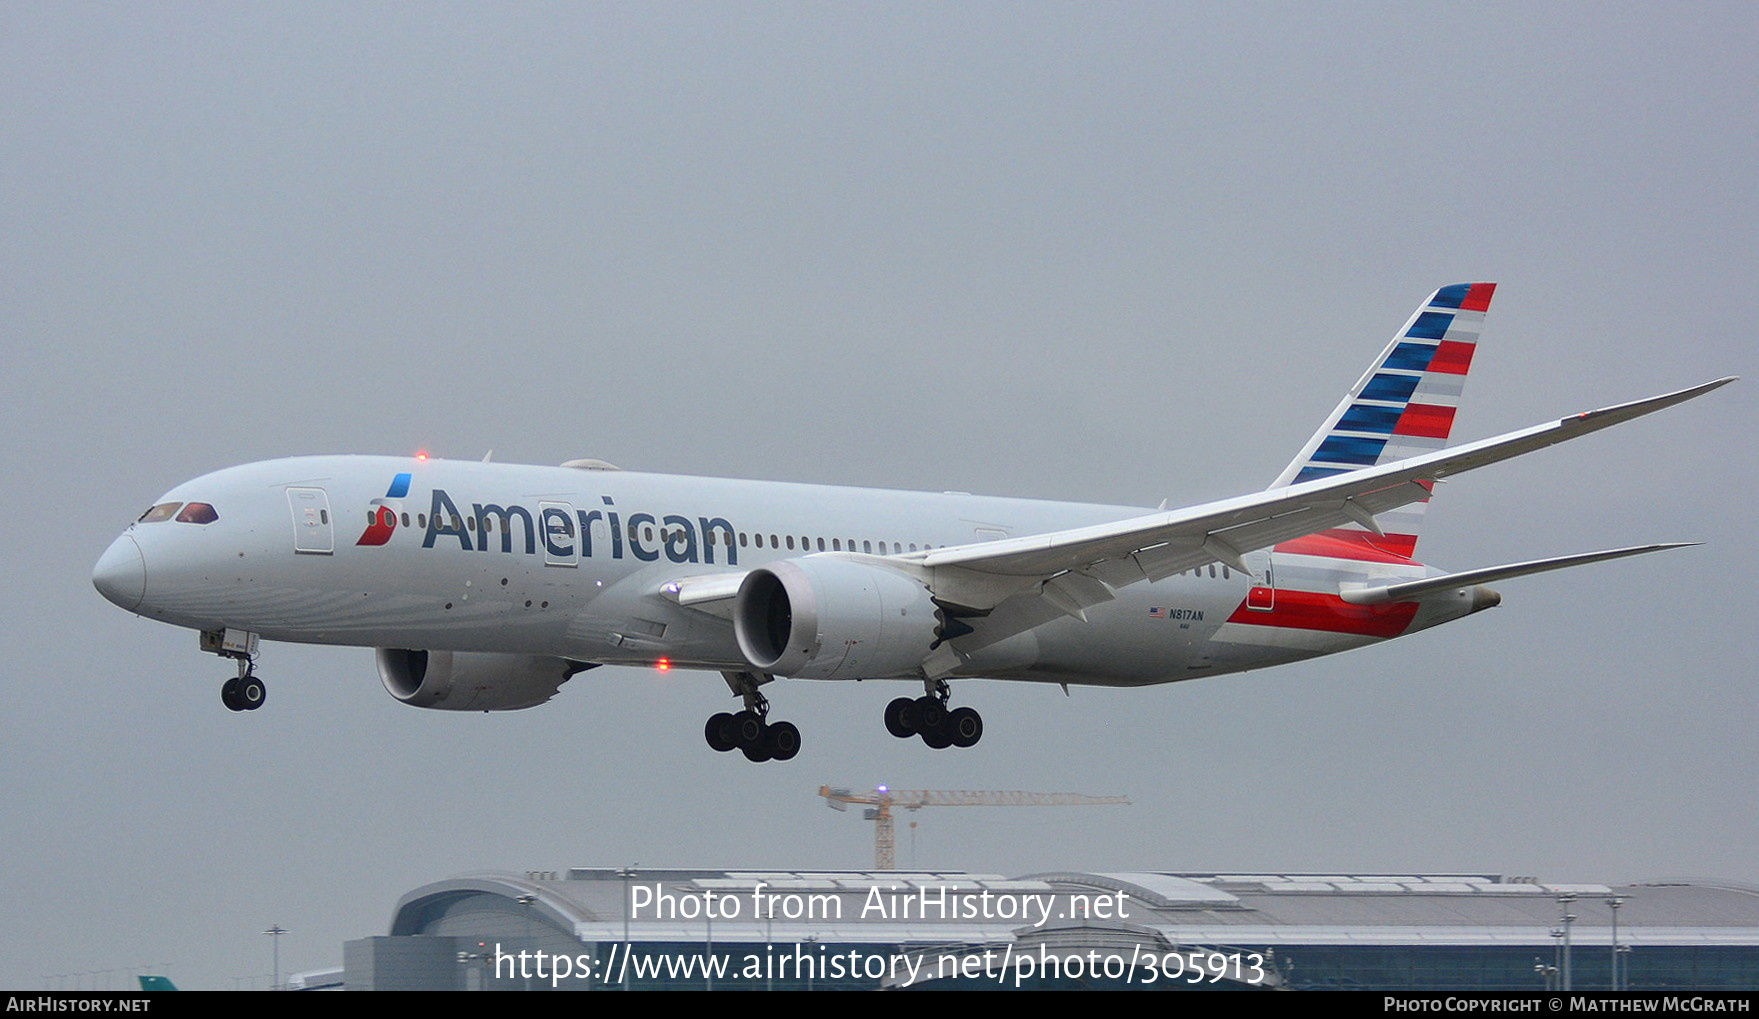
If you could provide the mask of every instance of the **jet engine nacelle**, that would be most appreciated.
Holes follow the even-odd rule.
[[[377,648],[377,667],[385,689],[396,699],[412,706],[445,710],[474,711],[516,710],[536,706],[549,700],[581,666],[565,659],[516,654],[433,651]]]
[[[929,657],[941,624],[937,606],[925,585],[899,570],[842,559],[809,557],[784,561],[753,570],[743,581],[734,605],[734,627],[740,651],[754,669],[781,676],[820,679],[858,679],[908,676]]]

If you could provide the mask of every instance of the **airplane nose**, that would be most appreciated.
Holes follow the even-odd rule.
[[[130,535],[124,534],[112,543],[95,566],[92,579],[95,588],[109,601],[129,611],[134,611],[144,598],[146,579],[144,559],[138,545]]]

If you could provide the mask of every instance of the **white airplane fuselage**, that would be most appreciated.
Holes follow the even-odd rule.
[[[1142,508],[536,466],[365,456],[278,459],[208,474],[166,492],[158,504],[210,504],[217,518],[205,525],[167,519],[133,524],[104,555],[97,584],[110,600],[143,616],[204,631],[232,629],[290,642],[552,656],[580,662],[723,670],[749,670],[728,619],[677,604],[663,593],[668,582],[821,554],[872,561],[918,551],[1141,517]],[[1424,577],[1433,571],[1389,553],[1378,562],[1281,552],[1258,553],[1254,577],[1217,564],[1120,589],[1116,599],[1087,609],[1087,620],[1063,616],[976,650],[952,675],[1126,686],[1161,683],[1273,665],[1371,643],[1453,619],[1483,606],[1482,596],[1368,607],[1348,605],[1335,597],[1341,583]],[[1254,586],[1271,592],[1260,609],[1247,606]],[[401,475],[409,475],[403,495],[386,495]]]

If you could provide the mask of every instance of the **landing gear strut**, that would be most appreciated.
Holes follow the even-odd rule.
[[[890,702],[885,711],[885,726],[892,735],[899,738],[921,737],[925,744],[934,749],[944,749],[950,746],[969,747],[980,741],[984,725],[979,712],[969,707],[949,709],[950,689],[944,679],[925,681],[926,695],[915,699],[900,697]]]
[[[767,674],[744,672],[723,672],[724,677],[735,694],[743,698],[745,709],[736,713],[718,713],[710,717],[705,726],[705,738],[710,747],[720,753],[738,749],[751,762],[791,760],[800,751],[801,737],[798,728],[790,722],[768,723],[769,703],[757,688],[774,678]]]
[[[257,634],[231,630],[201,632],[200,647],[204,651],[236,660],[238,664],[238,675],[222,684],[221,696],[224,706],[232,711],[254,711],[266,703],[266,684],[253,672],[258,642]]]

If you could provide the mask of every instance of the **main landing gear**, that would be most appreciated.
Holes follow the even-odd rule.
[[[904,739],[919,735],[926,745],[934,749],[944,749],[950,746],[969,747],[980,741],[983,731],[983,724],[980,714],[969,706],[949,710],[950,690],[945,680],[925,681],[926,695],[915,699],[900,697],[890,702],[885,710],[885,726],[893,736]]]
[[[769,674],[723,672],[724,677],[735,694],[743,697],[745,709],[736,713],[717,713],[708,720],[705,727],[705,738],[711,748],[721,753],[737,749],[751,762],[791,760],[800,751],[801,739],[798,728],[790,722],[768,723],[769,702],[757,689],[760,685],[773,679]]]
[[[201,632],[200,647],[204,651],[236,660],[238,664],[238,675],[222,684],[221,696],[222,702],[230,711],[254,711],[266,703],[266,684],[253,672],[258,642],[257,634],[231,630]]]

